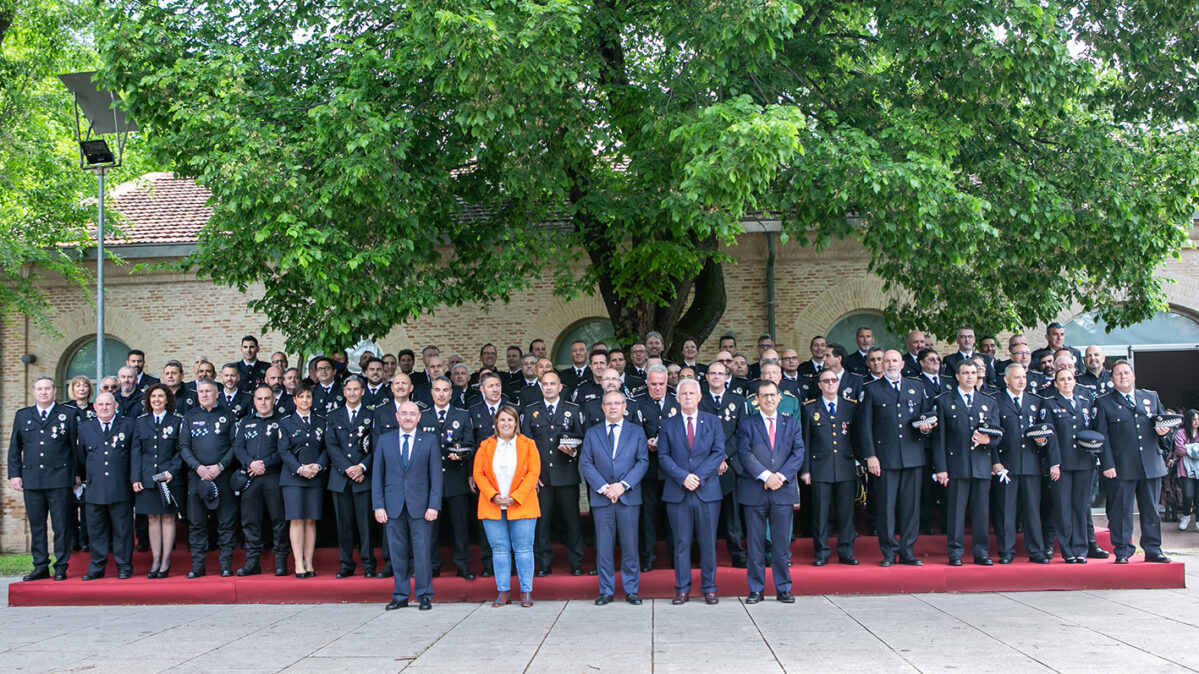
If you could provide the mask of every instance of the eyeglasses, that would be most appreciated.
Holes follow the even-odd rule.
[[[819,383],[822,384],[834,383],[838,383],[838,381],[835,377],[830,379],[823,379],[819,380]]]

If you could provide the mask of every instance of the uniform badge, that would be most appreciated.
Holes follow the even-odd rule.
[[[982,405],[980,409],[984,412],[988,411],[988,407],[986,405]]]
[[[669,415],[671,417],[675,416],[678,412],[677,408],[671,408]]]
[[[843,436],[848,434],[847,422],[842,422],[842,434]]]
[[[571,412],[568,410],[563,413],[564,418],[569,419],[571,415]]]
[[[459,420],[454,420],[452,423],[452,428],[455,429],[459,428],[460,424]]]
[[[909,400],[908,402],[907,400],[907,404],[909,408],[909,412],[910,414],[914,412],[914,402]]]
[[[124,432],[120,432],[122,433],[119,433],[118,438],[119,440],[124,441],[126,436]]]
[[[814,422],[818,422],[820,418],[820,413],[816,411],[813,415],[813,420]]]
[[[915,394],[915,390],[913,389],[908,389],[908,393],[911,395],[913,395]]]
[[[539,414],[539,411],[535,410],[536,411],[533,411],[532,415],[534,419],[538,418]]]
[[[226,419],[224,416],[220,416],[218,420],[218,423],[226,423]]]
[[[321,437],[322,433],[322,428],[318,426],[315,430],[315,434],[318,439]]]
[[[952,411],[956,410],[956,405],[952,404],[950,406],[950,410]]]
[[[368,417],[364,418],[363,417],[362,424],[364,426],[369,426],[371,421],[372,420]]]
[[[66,419],[66,415],[61,413],[58,415],[58,419],[61,421],[65,421]]]
[[[164,438],[167,437],[171,436],[173,433],[173,427],[171,426],[168,426],[164,427],[163,432]]]

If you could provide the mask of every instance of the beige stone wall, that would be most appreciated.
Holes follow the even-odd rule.
[[[264,357],[283,346],[281,335],[260,333],[264,318],[246,310],[246,300],[262,290],[252,287],[246,297],[234,289],[216,287],[186,275],[153,271],[133,273],[132,266],[107,265],[106,331],[109,335],[146,352],[149,371],[158,375],[166,359],[181,359],[190,376],[190,360],[200,352],[218,364],[239,358],[240,338],[247,333],[259,336]],[[823,333],[848,314],[864,310],[881,313],[887,302],[880,280],[867,273],[868,253],[856,242],[844,240],[819,253],[790,242],[776,247],[776,344],[795,347],[805,358],[810,337]],[[480,344],[491,341],[502,350],[511,343],[526,347],[533,338],[545,339],[551,350],[560,334],[578,320],[607,317],[603,304],[596,295],[563,302],[552,296],[552,281],[540,281],[507,303],[495,305],[485,312],[475,305],[442,309],[376,340],[387,352],[437,343],[444,353],[458,352],[475,365]],[[20,316],[0,326],[0,431],[8,439],[14,411],[31,403],[30,384],[37,375],[55,375],[68,347],[95,334],[94,302],[76,290],[48,281],[43,284],[53,308],[52,317],[62,337],[44,336]],[[742,350],[753,359],[757,335],[767,330],[766,275],[767,246],[765,236],[750,234],[729,251],[738,263],[726,267],[728,308],[712,337],[701,349],[701,360],[708,361],[715,351],[719,334],[735,331]],[[1199,253],[1190,249],[1164,267],[1161,275],[1177,281],[1167,288],[1173,310],[1199,318]],[[5,484],[0,494],[0,551],[27,550],[28,537],[21,497]],[[1034,348],[1043,343],[1044,325],[1027,330]],[[19,360],[23,354],[35,354],[37,361],[27,367]],[[1077,313],[1077,308],[1058,317],[1065,322]]]

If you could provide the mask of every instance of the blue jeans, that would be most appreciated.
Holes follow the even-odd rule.
[[[514,554],[521,592],[531,592],[534,567],[533,545],[537,519],[526,519],[508,520],[507,511],[503,511],[499,520],[486,519],[482,521],[487,538],[492,548],[492,559],[497,591],[506,592],[510,590],[511,571],[510,558]]]

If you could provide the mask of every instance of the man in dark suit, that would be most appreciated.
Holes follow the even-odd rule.
[[[864,378],[870,373],[866,361],[866,357],[874,342],[874,336],[871,328],[863,326],[857,328],[855,340],[858,349],[846,357],[843,364],[848,371]]]
[[[150,374],[145,372],[145,355],[143,351],[139,349],[132,349],[127,354],[126,366],[132,367],[135,371],[135,375],[136,387],[139,392],[143,392],[152,385],[159,382],[158,378]]]
[[[1141,534],[1140,542],[1147,562],[1170,562],[1169,558],[1162,553],[1160,516],[1157,510],[1160,495],[1161,479],[1167,472],[1161,455],[1161,438],[1169,432],[1166,428],[1155,428],[1154,417],[1165,413],[1156,392],[1135,389],[1135,375],[1128,361],[1121,360],[1114,365],[1111,374],[1114,390],[1095,399],[1095,430],[1104,435],[1104,445],[1100,458],[1100,468],[1108,481],[1108,514],[1116,563],[1125,564],[1137,548],[1132,544],[1134,502],[1139,514]]]
[[[993,564],[989,556],[989,493],[992,475],[998,470],[998,444],[977,429],[984,423],[998,427],[999,421],[996,399],[975,390],[981,370],[972,359],[958,363],[956,376],[958,384],[954,390],[942,394],[934,401],[938,424],[933,436],[933,458],[936,481],[947,488],[947,555],[951,566],[961,566],[964,547],[965,512],[968,506],[971,512],[972,552],[975,564],[989,566]]]
[[[642,483],[642,500],[639,550],[641,559],[641,572],[651,571],[656,560],[656,544],[658,537],[660,507],[665,475],[659,470],[658,449],[658,438],[662,421],[677,413],[678,406],[673,395],[668,392],[668,373],[664,366],[656,364],[647,369],[647,393],[638,399],[649,452],[649,462],[646,476]],[[673,549],[673,543],[667,522],[665,536],[668,555]]]
[[[540,384],[544,399],[530,405],[524,412],[521,424],[521,433],[534,440],[540,453],[541,467],[539,501],[541,515],[537,522],[535,536],[536,576],[544,576],[552,573],[553,552],[551,548],[551,528],[556,514],[559,519],[572,575],[582,576],[583,549],[579,510],[579,487],[581,479],[578,468],[577,447],[572,449],[562,443],[564,437],[582,439],[581,412],[580,407],[560,397],[561,381],[557,373],[548,372],[541,376]]]
[[[577,340],[572,343],[570,348],[571,366],[558,371],[559,379],[562,389],[569,395],[580,383],[592,377],[587,367],[588,357],[587,343],[581,340]]]
[[[811,354],[811,359],[800,363],[797,369],[797,373],[800,378],[804,377],[813,376],[824,368],[824,354],[827,347],[827,341],[825,337],[818,335],[810,341],[809,349]]]
[[[356,530],[360,544],[360,553],[364,574],[368,578],[374,577],[376,571],[373,543],[370,533],[371,490],[372,486],[366,475],[371,462],[373,413],[361,403],[364,387],[362,379],[352,374],[344,383],[341,394],[345,396],[345,403],[328,414],[326,425],[326,445],[330,463],[328,490],[332,493],[337,529],[340,564],[336,577],[344,578],[354,574],[353,544]]]
[[[700,387],[696,380],[680,381],[676,394],[680,412],[661,422],[658,448],[659,468],[665,475],[662,499],[666,506],[674,538],[675,594],[672,604],[679,605],[688,601],[691,584],[691,559],[690,550],[693,537],[698,539],[701,569],[701,587],[707,604],[717,604],[715,541],[721,496],[718,471],[727,456],[721,423],[718,417],[698,410]]]
[[[422,414],[416,404],[410,401],[402,403],[396,415],[399,428],[380,437],[379,445],[374,451],[370,494],[376,522],[385,525],[387,542],[395,570],[392,600],[384,608],[390,610],[407,607],[410,593],[408,565],[410,551],[413,562],[414,589],[422,611],[431,609],[433,590],[430,549],[432,544],[432,523],[437,520],[442,498],[442,468],[441,451],[436,437],[417,428]]]
[[[133,530],[133,495],[130,478],[130,450],[133,438],[134,420],[127,417],[116,417],[116,401],[110,393],[101,393],[94,402],[96,418],[82,422],[78,428],[77,463],[82,466],[86,487],[84,493],[87,515],[87,524],[91,548],[89,568],[82,580],[88,581],[103,577],[110,551],[120,579],[128,579],[132,576]]]
[[[218,404],[232,414],[235,420],[239,420],[253,412],[253,399],[251,394],[241,390],[239,367],[237,363],[226,363],[221,370],[222,389],[218,395]]]
[[[1033,563],[1048,564],[1049,560],[1044,554],[1045,549],[1041,519],[1042,469],[1043,457],[1049,456],[1048,444],[1055,441],[1053,437],[1034,439],[1026,438],[1025,433],[1033,426],[1043,421],[1048,413],[1044,408],[1044,400],[1027,390],[1027,375],[1023,364],[1011,362],[1004,371],[1005,390],[998,395],[999,419],[1004,435],[998,446],[999,480],[992,488],[998,490],[998,498],[992,507],[998,506],[998,518],[994,515],[1000,564],[1010,564],[1014,557],[1018,514],[1022,519],[1026,548]]]
[[[613,390],[605,393],[602,399],[604,423],[593,425],[585,434],[580,457],[580,469],[588,485],[588,497],[596,532],[596,567],[599,578],[599,596],[594,603],[604,606],[613,600],[615,581],[614,564],[614,547],[619,536],[622,554],[621,577],[627,603],[640,606],[639,588],[638,527],[641,499],[641,483],[648,466],[648,452],[644,433],[640,426],[625,422],[626,400],[622,391]]]
[[[266,371],[270,364],[256,358],[260,348],[257,338],[251,335],[246,335],[241,342],[241,351],[244,357],[236,365],[239,375],[239,388],[251,396],[256,387],[264,382]]]
[[[742,415],[746,408],[746,401],[744,397],[728,389],[727,384],[730,369],[722,362],[717,361],[708,366],[706,388],[701,398],[699,409],[719,417],[723,426],[727,459],[719,470],[722,490],[721,519],[726,535],[726,544],[733,566],[737,568],[745,568],[747,561],[747,552],[743,542],[742,511],[737,497],[736,480],[744,472],[739,455],[737,443],[737,434]]]
[[[947,377],[941,374],[941,361],[938,353],[932,348],[923,348],[919,353],[920,373],[915,377],[921,380],[924,385],[927,395],[931,399],[953,388],[955,380],[951,377]]]
[[[840,564],[854,565],[858,563],[854,555],[854,500],[857,483],[854,444],[856,437],[855,423],[857,399],[838,394],[839,381],[830,370],[819,375],[820,397],[804,402],[801,413],[803,445],[806,449],[801,475],[802,483],[812,485],[812,523],[814,543],[814,565],[822,566],[828,563],[830,552],[828,542],[830,514],[836,512],[837,550]]]
[[[119,367],[118,374],[119,391],[113,395],[117,405],[117,413],[124,417],[135,419],[144,412],[143,405],[142,391],[137,387],[136,378],[136,369],[129,366]]]
[[[914,556],[913,547],[918,535],[920,494],[925,462],[925,435],[932,428],[928,423],[918,430],[910,424],[929,409],[929,402],[922,384],[917,380],[902,377],[903,357],[898,351],[891,350],[884,353],[884,377],[865,386],[859,409],[858,429],[861,434],[861,450],[866,459],[868,472],[879,478],[876,490],[878,533],[883,566],[893,566],[898,555],[900,564],[919,566],[923,563]]]
[[[921,331],[917,330],[912,330],[905,334],[905,352],[902,356],[903,367],[902,376],[911,377],[918,377],[921,371],[919,360],[919,352],[930,345]]]
[[[761,602],[765,579],[765,563],[768,527],[776,539],[772,556],[772,567],[777,601],[794,604],[791,588],[789,538],[792,527],[793,508],[800,502],[795,478],[805,460],[800,420],[778,413],[779,389],[773,382],[764,381],[758,389],[759,413],[745,417],[738,431],[738,452],[744,471],[737,479],[738,498],[745,510],[748,551],[747,577],[749,592],[746,603],[753,604]]]
[[[7,460],[9,482],[12,489],[23,493],[26,514],[30,529],[33,570],[22,579],[34,580],[50,577],[47,526],[48,518],[54,531],[55,580],[65,580],[71,549],[67,526],[71,508],[74,504],[71,489],[79,483],[79,471],[75,453],[77,418],[74,411],[54,403],[55,387],[53,378],[41,375],[32,384],[35,405],[18,410],[14,419]]]
[[[419,426],[422,431],[433,436],[442,455],[443,481],[442,489],[443,511],[448,519],[452,532],[454,547],[453,560],[459,577],[474,581],[475,575],[469,568],[469,535],[472,524],[470,479],[473,453],[476,445],[473,426],[468,412],[450,406],[452,388],[449,378],[439,377],[432,381],[431,388],[433,406],[422,413]],[[439,548],[439,533],[441,518],[431,524],[431,564],[434,577],[439,576],[442,563]],[[450,451],[453,446],[462,447],[461,452]]]
[[[957,331],[955,340],[959,350],[942,358],[943,374],[952,378],[956,378],[958,364],[964,361],[972,360],[975,355],[981,355],[986,365],[985,372],[980,373],[980,377],[987,383],[994,385],[996,378],[992,358],[974,350],[976,337],[973,328],[966,326],[962,326]]]

